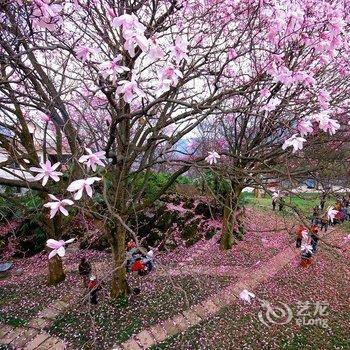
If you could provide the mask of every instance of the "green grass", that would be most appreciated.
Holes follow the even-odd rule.
[[[310,217],[312,214],[312,209],[316,206],[320,204],[320,198],[319,194],[313,194],[308,193],[302,194],[288,196],[284,196],[285,204],[283,211],[281,213],[278,209],[278,204],[276,207],[276,212],[277,214],[290,216],[295,212],[294,207],[305,215]],[[272,207],[272,200],[270,196],[266,195],[257,199],[252,193],[248,193],[244,192],[246,193],[242,193],[242,201],[247,205],[263,211],[271,211]],[[335,203],[335,199],[331,198],[326,201],[325,208]]]
[[[0,314],[0,323],[3,323],[9,325],[13,327],[17,327],[22,326],[27,322],[27,320],[17,316],[4,315]]]

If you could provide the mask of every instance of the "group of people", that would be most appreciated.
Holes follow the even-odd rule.
[[[146,253],[141,251],[136,245],[135,241],[132,240],[127,243],[127,257],[126,268],[127,272],[136,272],[140,276],[144,276],[148,274],[153,271],[155,267],[153,257],[154,259],[154,254],[152,250],[151,250]]]
[[[90,298],[90,303],[96,305],[98,302],[98,291],[102,288],[98,285],[96,276],[91,273],[92,271],[92,267],[90,262],[84,257],[83,257],[80,262],[78,269],[78,271],[82,278],[84,288],[88,290]]]
[[[325,206],[327,195],[322,193],[320,205],[314,206],[311,219],[311,225],[309,229],[302,225],[300,225],[297,229],[296,247],[301,249],[301,259],[300,266],[305,267],[311,264],[311,257],[316,252],[319,239],[318,232],[323,230],[327,233],[328,226],[333,226],[344,222],[345,221],[350,219],[350,195],[342,196],[342,198],[338,198],[334,206],[330,206],[325,210]]]
[[[144,276],[148,274],[153,271],[155,267],[153,258],[155,253],[151,250],[145,253],[137,247],[135,241],[129,241],[127,245],[126,270],[131,273],[134,272],[140,276]],[[92,267],[90,262],[84,257],[83,257],[80,262],[78,269],[79,274],[82,278],[84,288],[88,291],[90,298],[90,303],[96,305],[98,302],[98,291],[102,288],[97,281],[96,276],[92,274]],[[133,290],[134,294],[140,294],[140,288],[134,288]]]
[[[311,223],[319,226],[321,231],[323,230],[326,232],[329,226],[334,226],[350,219],[350,197],[349,195],[338,198],[334,206],[330,206],[325,210],[326,195],[324,193],[321,197],[320,205],[314,207],[312,212]]]
[[[282,211],[284,207],[284,202],[283,193],[278,190],[272,194],[272,208],[274,212],[276,209],[277,203],[278,205],[279,211]]]

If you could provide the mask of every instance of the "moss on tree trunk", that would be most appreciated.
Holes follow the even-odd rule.
[[[48,278],[47,280],[49,285],[56,285],[61,282],[64,281],[66,276],[63,267],[63,263],[60,257],[56,255],[48,261]],[[62,222],[61,217],[57,216],[52,220],[46,218],[46,227],[48,227],[50,233],[49,234],[50,238],[55,238],[53,239],[59,240],[60,239],[59,235],[62,234]]]
[[[116,298],[127,295],[129,291],[126,278],[126,271],[124,262],[126,257],[125,250],[125,244],[126,230],[122,225],[117,225],[117,232],[110,232],[110,239],[112,251],[113,271],[112,275],[111,294],[111,298]]]
[[[49,271],[48,276],[48,284],[51,285],[56,285],[61,282],[64,281],[66,276],[64,272],[63,267],[62,259],[58,256],[57,255],[50,259],[49,258],[48,267]]]
[[[237,208],[239,198],[242,188],[238,186],[236,186],[231,189],[231,191],[226,194],[224,212],[223,218],[222,233],[220,241],[220,249],[225,250],[231,249],[235,242],[234,232],[233,232],[235,221],[235,212]]]

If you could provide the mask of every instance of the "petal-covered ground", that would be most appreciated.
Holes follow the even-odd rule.
[[[164,342],[152,348],[153,350],[160,349],[264,349],[323,349],[350,349],[350,307],[349,303],[350,283],[349,245],[344,244],[344,233],[338,230],[329,233],[324,239],[325,243],[321,242],[317,254],[313,258],[313,263],[308,269],[299,268],[299,258],[295,259],[275,277],[262,284],[254,291],[256,298],[252,304],[248,305],[238,300],[233,304],[224,308],[216,315],[206,322],[202,322],[188,331],[168,339]],[[342,245],[342,249],[335,249],[330,247],[326,244]],[[270,310],[262,305],[263,300],[271,304]],[[271,310],[278,312],[275,316]]]
[[[22,325],[55,300],[70,294],[75,301],[67,312],[60,315],[49,328],[51,333],[67,341],[70,349],[110,349],[113,345],[122,343],[138,332],[178,313],[222,290],[226,286],[237,281],[242,273],[253,271],[290,245],[294,245],[293,222],[291,218],[286,219],[280,215],[254,209],[248,209],[244,239],[225,252],[220,250],[217,243],[218,235],[208,240],[203,240],[188,249],[182,246],[171,252],[156,255],[157,270],[147,277],[129,276],[130,288],[141,287],[141,294],[115,301],[109,298],[109,279],[110,263],[108,254],[94,251],[68,250],[64,263],[67,271],[67,280],[57,287],[47,287],[45,283],[47,263],[47,255],[38,255],[29,259],[16,261],[14,267],[24,269],[22,274],[0,282],[0,321],[14,325]],[[349,244],[343,227],[331,230],[323,239],[310,267],[306,269],[299,268],[299,258],[295,259],[273,278],[261,284],[253,292],[257,295],[252,304],[244,304],[239,300],[223,309],[210,319],[157,345],[155,349],[350,349],[348,334],[350,330],[349,303],[350,282],[349,271]],[[77,272],[77,265],[83,254],[90,260],[99,279],[104,278],[98,306],[91,306],[88,302]],[[302,304],[308,303],[310,313],[322,312],[322,316],[316,315],[313,322],[318,325],[297,324],[310,322],[310,317],[304,319],[298,313]],[[293,317],[287,324],[279,324],[286,320],[278,313],[289,309]],[[271,303],[270,313],[261,304],[263,300]],[[321,327],[326,322],[329,328]],[[213,221],[213,226],[221,224]]]

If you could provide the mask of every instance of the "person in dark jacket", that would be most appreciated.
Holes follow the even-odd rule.
[[[91,273],[92,269],[91,265],[87,260],[85,257],[83,257],[80,262],[78,269],[79,273],[82,277],[84,287],[87,287],[89,280],[89,276]]]

